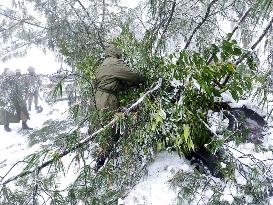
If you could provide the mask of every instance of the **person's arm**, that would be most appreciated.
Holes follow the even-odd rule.
[[[115,70],[115,77],[120,80],[127,83],[127,84],[131,86],[141,84],[139,83],[144,82],[144,75],[143,77],[140,73],[130,70],[130,68],[121,60],[120,59],[117,63],[117,68]]]

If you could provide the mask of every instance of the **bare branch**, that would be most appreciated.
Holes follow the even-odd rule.
[[[164,38],[165,33],[166,33],[171,21],[173,17],[176,5],[176,1],[174,1],[172,5],[172,7],[171,12],[166,25],[162,33],[161,38],[161,39]],[[156,49],[157,52],[158,48],[159,44]]]
[[[238,30],[239,26],[243,21],[244,23],[244,21],[249,14],[252,9],[252,7],[250,7],[244,14],[237,24],[233,29],[231,33],[229,34],[228,35],[227,39],[225,40],[229,41],[237,30]],[[211,55],[211,56],[207,62],[207,64],[210,64],[213,59],[214,55]]]
[[[1,181],[12,171],[12,169],[20,163],[25,163],[28,161],[22,160],[24,161],[19,161],[14,164],[3,177],[1,176],[0,175]]]
[[[26,19],[20,19],[16,18],[13,16],[8,15],[2,12],[0,12],[0,15],[4,16],[8,18],[22,23],[23,25],[23,23],[33,26],[44,29],[49,29],[46,27],[42,26],[39,24],[37,24],[30,22]]]
[[[162,38],[166,32],[171,21],[172,20],[176,5],[176,1],[174,1],[172,5],[171,13],[168,20],[164,30],[162,34]]]
[[[211,9],[211,8],[213,5],[214,4],[218,1],[220,0],[213,0],[208,6],[206,12],[206,13],[202,21],[196,26],[188,40],[184,48],[184,50],[186,50],[190,44],[193,37],[197,31],[205,22],[209,17]]]
[[[238,30],[239,26],[246,18],[249,14],[252,9],[252,7],[249,7],[248,9],[244,14],[237,24],[233,29],[231,33],[229,35],[227,39],[227,41],[229,41],[237,30]]]
[[[93,25],[97,32],[95,33],[97,33],[100,45],[104,50],[105,48],[105,44],[104,46],[103,40],[100,33],[99,28],[97,28],[97,27],[94,22]],[[77,1],[85,12],[89,19],[91,20],[89,12],[87,10],[81,2],[82,1],[78,0]]]
[[[257,46],[265,36],[268,32],[271,27],[272,27],[273,21],[273,17],[271,17],[271,19],[268,24],[266,28],[264,30],[262,34],[255,43],[251,46],[251,50],[247,52],[243,55],[235,62],[235,66],[239,65],[244,59],[248,57],[251,53]],[[228,75],[222,84],[222,86],[225,86],[228,82],[231,77],[231,75]]]
[[[7,28],[2,28],[0,31],[0,33],[7,31],[9,31],[17,26],[21,24],[21,22],[16,22],[16,23]]]

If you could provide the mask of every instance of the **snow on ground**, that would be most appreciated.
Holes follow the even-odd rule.
[[[43,148],[43,145],[47,145],[51,143],[49,140],[30,146],[28,143],[28,131],[21,131],[21,123],[10,123],[11,132],[5,132],[3,126],[0,127],[0,175],[1,177],[5,176],[4,181],[20,173],[25,165],[22,165],[25,163],[19,164],[9,171],[17,161],[22,160],[29,155],[35,153],[39,151]],[[68,114],[68,105],[67,101],[59,101],[51,106],[44,102],[40,102],[40,104],[43,108],[43,110],[40,114],[36,112],[33,106],[33,111],[30,111],[30,120],[27,122],[28,126],[34,128],[34,131],[40,129],[47,120],[62,120],[67,118]],[[78,173],[77,166],[73,166],[72,160],[74,156],[73,154],[69,154],[61,159],[64,165],[65,174],[59,174],[58,181],[59,189],[62,190],[66,188],[78,177]],[[46,175],[48,170],[44,168],[41,173]],[[87,131],[82,128],[81,131]],[[54,151],[52,149],[52,154]],[[31,133],[33,131],[29,131]]]
[[[188,161],[184,159],[180,159],[178,155],[174,154],[168,154],[167,152],[163,152],[158,155],[153,163],[148,168],[148,175],[143,177],[139,183],[134,188],[124,200],[119,199],[119,204],[130,205],[172,205],[177,204],[175,198],[176,198],[176,194],[175,190],[171,190],[168,181],[180,170],[191,172],[194,168],[188,165]],[[253,143],[244,143],[238,146],[236,146],[234,142],[227,143],[232,153],[245,164],[252,166],[254,162],[249,158],[241,156],[245,155],[254,156],[258,159],[272,164],[273,155],[271,151],[263,152],[256,152],[255,147]],[[244,106],[255,111],[262,116],[265,116],[265,112],[257,105],[249,100],[243,100],[238,102],[232,101],[229,95],[223,96],[225,102],[229,102],[230,107],[238,108]],[[222,116],[216,113],[209,113],[213,131],[220,130],[224,127],[227,127],[227,122],[223,120]],[[234,201],[234,197],[239,194],[234,185],[230,184],[224,191],[221,200],[230,203]],[[265,133],[263,146],[267,147],[273,147],[273,122],[269,120],[268,124],[269,130]],[[246,182],[245,178],[235,171],[235,177],[238,184],[245,184]],[[273,205],[273,196],[268,202]],[[196,198],[199,205],[200,203],[198,194]],[[251,203],[251,198],[248,199]]]
[[[170,189],[170,185],[168,182],[179,170],[188,171],[193,169],[188,165],[188,161],[180,157],[176,154],[172,154],[167,152],[161,152],[156,156],[155,160],[148,168],[148,174],[142,178],[142,179],[133,189],[126,198],[122,204],[121,199],[119,204],[132,205],[171,205],[175,204],[177,194],[176,194],[175,190]]]
[[[11,132],[5,132],[3,126],[0,127],[0,157],[1,155],[0,162],[0,171],[1,175],[0,176],[4,176],[13,165],[18,161],[23,159],[27,156],[41,149],[42,145],[48,142],[33,145],[31,148],[28,144],[28,137],[26,132],[21,130],[21,122],[19,123],[10,123]],[[66,117],[67,103],[63,101],[57,103],[53,106],[48,106],[45,102],[41,102],[41,105],[44,109],[42,113],[36,113],[36,111],[30,111],[30,120],[27,122],[28,126],[34,128],[34,130],[40,129],[45,121],[51,119],[62,119]],[[19,173],[22,168],[19,164],[4,178],[6,179],[15,175]]]
[[[176,204],[176,199],[177,193],[175,189],[170,189],[170,185],[168,182],[178,171],[193,172],[193,167],[189,165],[189,162],[183,158],[181,158],[176,154],[165,152],[161,152],[156,157],[154,161],[148,168],[147,173],[129,193],[124,199],[119,199],[119,204],[128,205],[171,205]],[[12,132],[8,133],[4,131],[3,126],[0,127],[0,172],[2,177],[18,160],[21,160],[28,155],[37,151],[41,148],[42,143],[29,147],[27,137],[21,130],[21,123],[19,124],[11,124]],[[53,106],[49,106],[42,101],[42,105],[44,109],[42,113],[30,112],[31,118],[28,123],[28,125],[36,130],[42,127],[43,123],[47,120],[52,119],[64,119],[67,115],[67,102],[61,101]],[[237,149],[232,150],[234,156],[239,158],[243,153],[247,154],[251,154],[261,160],[273,159],[273,152],[257,153],[253,144],[250,143],[246,143],[236,147],[234,143],[230,141],[229,146]],[[264,147],[273,147],[273,122],[269,122],[268,126],[269,128],[264,141]],[[76,176],[75,172],[73,170],[69,170],[63,178],[60,178],[62,188],[68,186],[70,182],[74,180]],[[222,200],[232,202],[233,199],[235,187],[231,186],[226,190]],[[247,104],[247,106],[253,108],[250,101],[239,101],[235,106],[235,102],[232,102],[234,106],[239,107]],[[8,178],[17,174],[23,168],[19,166],[11,172],[5,177]],[[238,184],[245,184],[245,180],[240,175],[237,171],[235,175]],[[67,155],[63,160],[64,164],[68,164],[71,160],[71,156]],[[244,163],[251,165],[251,160],[245,158],[240,158]],[[210,113],[217,123],[217,115]],[[273,197],[269,203],[273,205]],[[214,129],[218,129],[216,124]]]

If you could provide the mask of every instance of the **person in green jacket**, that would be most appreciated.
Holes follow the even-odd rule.
[[[122,55],[122,51],[112,44],[110,44],[105,51],[105,59],[99,68],[95,75],[96,77],[96,86],[97,90],[95,94],[96,108],[103,111],[118,111],[119,107],[119,101],[117,97],[118,93],[130,87],[138,85],[144,81],[144,77],[140,74],[130,69],[121,59]],[[106,144],[102,146],[97,161],[96,170],[103,166],[106,159],[110,154],[119,138],[121,134],[116,133],[116,129],[113,127],[111,139],[108,140]]]

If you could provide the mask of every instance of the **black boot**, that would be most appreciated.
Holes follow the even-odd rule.
[[[25,130],[33,130],[33,128],[27,127],[29,126],[25,123],[27,122],[22,122],[22,129]]]
[[[9,128],[9,124],[5,125],[4,126],[4,130],[7,132],[11,132],[11,129]]]

